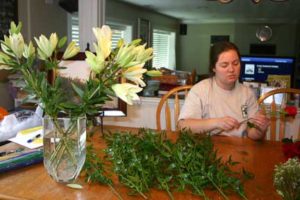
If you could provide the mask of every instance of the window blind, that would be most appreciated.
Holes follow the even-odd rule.
[[[76,42],[76,43],[79,47],[79,18],[77,12],[76,14],[72,14],[71,17],[71,40]]]
[[[153,32],[153,44],[152,42],[153,50],[153,54],[152,67],[157,68],[165,67],[166,68],[174,69],[175,63],[175,53],[174,55],[175,49],[175,37],[173,33],[156,29],[154,29]]]
[[[106,25],[110,26],[110,27],[112,31],[112,48],[113,48],[117,47],[118,41],[122,38],[127,42],[131,41],[132,39],[132,26],[128,25],[119,24],[113,23],[109,23]],[[79,44],[79,21],[78,14],[76,13],[70,15],[70,23],[71,25],[69,29],[71,29],[69,35],[69,36],[73,42],[74,40],[78,46]]]

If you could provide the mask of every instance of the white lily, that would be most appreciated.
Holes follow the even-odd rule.
[[[131,67],[127,68],[123,73],[123,77],[124,77],[129,80],[133,82],[142,87],[146,86],[146,85],[142,79],[143,79],[143,72],[144,74],[147,70],[143,68],[143,64],[139,65],[138,65]]]
[[[41,60],[45,60],[50,57],[51,57],[55,48],[52,47],[55,46],[55,41],[57,45],[57,37],[55,40],[55,35],[51,34],[50,39],[49,41],[44,35],[41,35],[38,40],[36,37],[34,38],[38,46],[38,55]]]
[[[103,55],[105,59],[110,55],[111,51],[111,47],[112,41],[111,42],[112,36],[112,32],[109,26],[104,25],[102,28],[93,28],[93,32],[95,36],[97,39],[98,47]]]
[[[115,59],[118,64],[124,68],[126,68],[131,67],[142,63],[138,62],[135,60],[136,56],[135,50],[135,46],[131,45],[126,45],[124,46],[123,46],[119,49],[118,54],[117,54]]]
[[[80,50],[80,49],[77,45],[76,47],[76,43],[73,41],[70,43],[69,44],[63,55],[63,59],[67,59],[72,57],[76,55]]]
[[[25,43],[23,55],[24,58],[28,58],[34,55],[35,51],[35,49],[31,41],[30,41],[29,45],[26,45]]]
[[[116,84],[112,86],[112,88],[116,95],[128,104],[131,105],[133,104],[133,100],[139,100],[139,96],[136,94],[141,91],[143,89],[135,85],[128,83],[124,83],[122,84]]]
[[[136,59],[141,63],[144,63],[151,59],[152,59],[153,55],[153,48],[151,48],[145,49],[145,45],[141,46],[135,48],[138,49],[137,55]]]
[[[96,55],[88,51],[85,52],[86,58],[87,59],[85,59],[88,64],[93,72],[97,74],[101,72],[103,70],[104,66],[104,61],[105,63],[104,57],[100,54]]]
[[[19,34],[13,34],[8,37],[6,35],[4,38],[4,44],[1,44],[2,51],[9,55],[14,57],[18,58],[18,59],[22,57],[22,55],[24,48],[24,41],[23,37],[21,33],[17,33]]]

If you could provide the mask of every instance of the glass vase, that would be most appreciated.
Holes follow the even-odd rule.
[[[43,143],[44,145],[44,165],[49,175],[56,181],[62,183],[71,183],[75,181],[79,174],[84,164],[86,156],[86,117],[72,118],[56,118],[44,117],[43,121],[44,135]]]

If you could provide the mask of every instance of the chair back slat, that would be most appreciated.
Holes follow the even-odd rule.
[[[269,115],[270,119],[270,140],[276,140],[277,138],[280,140],[286,137],[287,133],[286,130],[288,130],[287,125],[287,118],[284,113],[280,112],[279,111],[285,108],[287,100],[293,99],[291,97],[291,96],[296,94],[300,95],[300,91],[299,89],[287,88],[281,88],[279,89],[275,89],[268,92],[261,96],[258,100],[258,104],[259,104],[262,111]],[[265,106],[264,102],[268,97],[272,97],[272,101],[270,105],[270,113],[267,113],[268,109],[266,109],[266,104]],[[279,94],[283,94],[281,103],[280,105],[276,105],[275,99],[277,98],[274,96]],[[295,132],[294,136],[298,137],[293,139],[300,139],[300,126],[294,130],[289,130]],[[296,119],[294,120],[298,120],[300,119]]]
[[[177,122],[178,118],[179,118],[180,108],[179,96],[177,92],[175,95],[174,104],[174,122]],[[177,126],[176,124],[176,128],[177,130]]]
[[[286,120],[284,114],[280,113],[279,122],[279,140],[283,139],[285,136]],[[284,109],[286,105],[287,97],[287,96],[285,93],[284,95],[281,102],[280,109]]]
[[[172,130],[172,122],[176,131],[177,129],[177,122],[180,112],[180,103],[181,97],[185,97],[184,98],[188,95],[188,91],[191,89],[192,85],[184,85],[186,86],[181,86],[174,88],[164,95],[161,99],[157,107],[156,114],[156,120],[157,130],[162,130],[161,121],[162,110],[164,106],[165,115],[164,113],[165,118],[164,120],[166,124],[165,130],[170,131]],[[171,107],[171,103],[167,100],[171,97],[175,98],[174,99],[173,101],[174,103],[173,107],[172,105]],[[173,112],[173,117],[171,116],[172,114]]]
[[[171,130],[171,116],[169,104],[167,99],[165,106],[165,121],[167,130]]]
[[[279,140],[283,139],[285,136],[285,127],[286,129],[285,123],[286,125],[285,121],[285,117],[281,114],[280,113],[279,126]],[[277,133],[273,134],[276,135],[276,134]]]
[[[277,110],[275,100],[274,94],[272,97],[271,108],[271,114],[270,121],[271,125],[270,123],[270,128],[271,140],[276,140],[276,120],[277,122],[276,117],[276,108]]]

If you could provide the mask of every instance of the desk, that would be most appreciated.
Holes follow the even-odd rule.
[[[218,136],[214,136],[213,141],[221,156],[227,159],[229,155],[232,155],[232,159],[241,163],[237,167],[243,167],[247,170],[255,173],[255,178],[247,181],[244,185],[249,200],[256,199],[280,199],[273,186],[273,173],[274,165],[284,161],[284,158],[281,149],[281,143],[270,141],[257,142],[244,138]],[[81,190],[76,190],[54,182],[48,175],[42,164],[32,165],[32,166],[8,172],[4,174],[0,174],[0,194],[12,196],[26,199],[37,200],[86,200],[102,200],[118,199],[108,187],[97,184],[87,185],[82,178],[78,181],[85,187]],[[193,195],[187,191],[183,193],[174,193],[175,200],[196,199],[202,199]],[[166,193],[158,190],[151,190],[151,199],[160,200],[169,199]],[[115,189],[119,191],[123,199],[142,199],[142,197],[133,197],[126,194],[126,188],[116,184]],[[95,134],[93,140],[95,148],[105,148],[105,142],[99,136],[99,134]],[[116,127],[108,126],[104,130],[127,130],[136,131],[137,129],[132,128]],[[216,192],[212,193],[210,191],[209,196],[213,199],[222,199]],[[172,133],[171,139],[176,140],[176,134]],[[230,196],[229,199],[241,199],[236,196]]]

